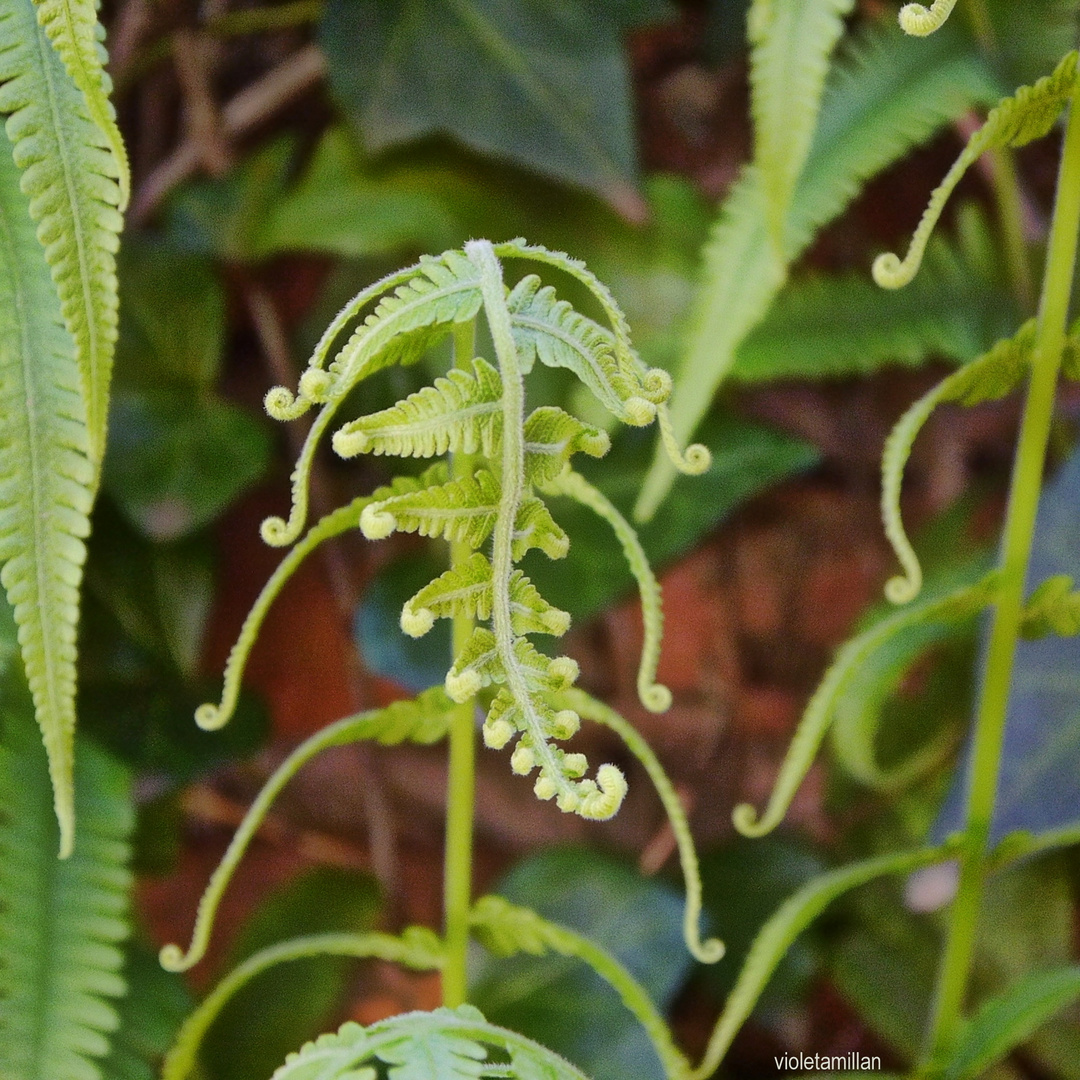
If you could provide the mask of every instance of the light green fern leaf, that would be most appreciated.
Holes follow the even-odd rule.
[[[106,1055],[118,1020],[113,1001],[124,994],[122,941],[128,936],[129,839],[134,817],[128,772],[91,745],[81,744],[75,756],[80,843],[68,861],[56,861],[57,829],[50,812],[51,792],[46,760],[28,706],[6,691],[0,755],[0,956],[0,1075],[7,1080],[98,1080],[100,1073],[96,1061]]]
[[[365,1028],[353,1022],[346,1023],[336,1034],[325,1035],[288,1057],[271,1080],[372,1080],[384,1074],[391,1080],[477,1080],[499,1077],[515,1080],[586,1080],[584,1074],[552,1052],[515,1033],[488,1023],[474,1006],[462,1005],[457,1008],[404,1014]]]
[[[943,27],[958,0],[934,0],[929,8],[920,3],[906,3],[899,13],[899,23],[904,32],[910,35],[924,37]]]
[[[1080,634],[1080,592],[1076,591],[1073,579],[1065,575],[1056,575],[1040,583],[1025,603],[1021,632],[1026,639],[1037,639],[1052,635],[1070,637]]]
[[[493,598],[491,565],[485,556],[477,552],[464,562],[446,571],[412,597],[403,607],[401,618],[402,630],[411,636],[418,637],[428,632],[437,618],[451,618],[463,613],[474,619],[488,620],[491,616]],[[515,570],[510,581],[510,600],[515,634],[534,632],[562,635],[568,629],[570,616],[547,602],[520,570]]]
[[[750,804],[739,804],[732,813],[736,829],[747,836],[759,837],[773,830],[780,824],[809,769],[834,718],[837,701],[866,662],[897,635],[913,627],[932,622],[958,622],[974,616],[993,600],[998,586],[997,576],[991,573],[975,584],[958,589],[943,596],[922,599],[893,613],[843,645],[837,652],[833,662],[806,707],[781,768],[765,811],[760,816]]]
[[[1078,53],[1072,52],[1062,59],[1055,71],[1032,86],[1021,87],[1014,95],[1001,101],[990,113],[985,123],[972,137],[956,162],[933,194],[913,237],[907,254],[902,262],[894,253],[884,253],[875,260],[873,271],[875,281],[884,288],[899,288],[909,283],[918,271],[926,246],[950,196],[970,166],[986,151],[995,148],[1020,147],[1047,134],[1065,109],[1076,85]]]
[[[333,449],[342,457],[347,458],[362,453],[426,458],[447,453],[481,453],[489,459],[497,454],[501,429],[501,381],[497,370],[481,358],[473,359],[473,374],[457,368],[391,408],[358,419],[343,426],[333,436]]]
[[[466,255],[459,251],[449,251],[438,257],[423,256],[414,275],[382,298],[329,365],[334,378],[332,395],[340,399],[358,380],[389,364],[407,364],[415,361],[448,333],[454,323],[466,322],[475,316],[481,304],[478,271]]]
[[[895,425],[886,442],[882,459],[882,513],[886,535],[905,572],[886,583],[886,596],[895,603],[905,603],[917,596],[922,586],[922,570],[903,524],[900,501],[904,470],[916,437],[930,415],[939,404],[953,402],[969,406],[1004,397],[1020,385],[1028,370],[1036,333],[1036,320],[1029,320],[1015,336],[997,343],[988,353],[953,373],[911,406]]]
[[[29,209],[50,268],[66,326],[73,337],[86,408],[91,460],[99,466],[104,450],[113,352],[117,334],[118,289],[114,259],[123,222],[118,207],[122,199],[117,181],[118,165],[104,133],[87,113],[86,104],[37,19],[32,0],[4,0],[0,6],[0,113],[8,113],[7,130],[22,177],[22,188],[30,198]]]
[[[756,936],[699,1065],[693,1075],[701,1080],[713,1075],[723,1059],[736,1035],[750,1015],[773,973],[794,941],[830,903],[851,890],[883,876],[908,873],[920,867],[943,861],[951,855],[947,847],[889,854],[846,866],[814,878],[784,902],[768,920]]]
[[[611,447],[610,437],[605,431],[583,423],[568,413],[554,406],[543,406],[533,411],[526,420],[524,427],[525,451],[525,478],[527,483],[541,485],[557,477],[574,453],[581,452],[595,458],[603,457]]]
[[[553,520],[545,503],[540,498],[528,497],[519,506],[512,534],[511,556],[515,562],[523,558],[527,551],[533,548],[541,550],[551,559],[563,558],[569,550],[569,538],[563,529]]]
[[[804,251],[818,230],[843,211],[867,180],[976,104],[995,102],[1001,93],[996,79],[964,37],[947,29],[924,42],[915,42],[897,28],[873,28],[855,37],[833,67],[811,150],[792,199],[782,255],[771,241],[768,228],[768,201],[758,169],[747,168],[727,197],[703,253],[703,273],[688,326],[670,407],[674,437],[686,443],[709,407],[718,386],[728,374],[740,343],[761,320],[785,280],[788,266]],[[651,517],[668,491],[677,471],[658,449],[633,513],[640,521]]]
[[[493,633],[485,627],[476,627],[446,676],[446,691],[452,700],[460,702],[468,701],[485,686],[506,681]],[[514,651],[518,666],[530,694],[545,692],[560,692],[570,687],[577,678],[579,666],[567,656],[552,659],[539,653],[527,638],[519,637],[514,640]],[[493,733],[485,728],[485,742],[490,748],[501,749],[512,736],[514,732],[506,728],[506,738],[498,743],[492,741]]]
[[[117,171],[121,192],[121,210],[126,206],[130,192],[130,171],[125,147],[116,122],[115,111],[109,98],[112,83],[104,68],[107,58],[101,41],[103,30],[97,16],[97,4],[92,0],[33,0],[37,6],[38,19],[63,62],[69,75],[84,97],[89,116],[105,134],[117,164]]]
[[[526,275],[510,293],[507,299],[514,339],[520,355],[523,372],[528,372],[536,358],[549,367],[562,367],[573,371],[612,415],[627,423],[637,425],[650,423],[655,415],[655,405],[645,397],[638,372],[617,357],[615,339],[612,333],[576,311],[567,301],[558,299],[552,286],[542,286],[537,275]]]
[[[747,17],[748,38],[752,47],[750,75],[751,103],[755,138],[754,161],[760,173],[766,199],[769,228],[776,246],[782,249],[787,214],[799,176],[810,151],[832,53],[844,30],[844,17],[850,13],[854,0],[806,0],[797,4],[786,0],[754,0]]]
[[[449,541],[466,543],[477,549],[490,535],[498,513],[499,483],[488,469],[480,469],[472,475],[419,491],[395,496],[369,504],[361,514],[360,529],[369,540],[382,539],[394,532],[415,532],[422,536],[440,537]]]
[[[498,896],[484,896],[475,904],[470,919],[473,929],[485,947],[497,955],[508,956],[523,952],[538,956],[550,952],[577,959],[587,964],[617,992],[625,1005],[642,1025],[663,1065],[668,1080],[690,1080],[693,1072],[689,1062],[675,1044],[669,1027],[644,988],[617,958],[591,940],[568,928],[546,920],[533,910],[515,905]]]
[[[79,593],[92,498],[93,469],[87,456],[88,436],[72,340],[62,324],[59,304],[18,183],[18,172],[0,137],[0,389],[5,405],[0,417],[0,576],[14,610],[25,668],[49,758],[63,855],[71,852],[74,840],[73,769],[76,672],[75,667]]]

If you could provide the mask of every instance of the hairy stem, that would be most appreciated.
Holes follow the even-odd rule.
[[[449,727],[449,766],[444,870],[444,905],[446,956],[442,982],[444,1005],[454,1008],[465,1002],[467,993],[467,956],[472,880],[472,844],[475,778],[475,704],[471,700],[456,706]],[[458,369],[469,371],[474,350],[475,322],[470,321],[456,327],[454,333],[454,362]],[[474,619],[467,614],[459,613],[453,618],[452,645],[454,659],[461,654],[473,631]],[[473,470],[472,455],[454,454],[452,464],[453,478],[469,476]],[[452,567],[462,565],[473,554],[467,542],[453,542],[450,557]]]
[[[1080,84],[1073,95],[1064,145],[1039,314],[1032,370],[1013,471],[1001,558],[1001,587],[994,616],[976,725],[966,796],[966,820],[958,892],[951,911],[947,942],[940,971],[930,1034],[928,1075],[936,1076],[958,1033],[975,945],[978,917],[986,873],[990,829],[997,789],[1010,684],[1022,613],[1024,592],[1064,342],[1080,227]]]

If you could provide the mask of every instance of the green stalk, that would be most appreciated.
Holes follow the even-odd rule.
[[[975,946],[979,911],[986,873],[990,826],[996,797],[1009,692],[1023,605],[1024,591],[1052,419],[1056,387],[1064,345],[1080,227],[1080,83],[1073,95],[1063,149],[1031,374],[1012,477],[1001,559],[1001,591],[996,605],[975,732],[966,799],[966,821],[957,897],[953,903],[930,1032],[928,1075],[937,1075],[958,1034]]]
[[[475,779],[475,705],[470,701],[456,706],[449,727],[449,759],[444,871],[444,909],[446,957],[442,980],[443,1003],[454,1008],[464,1003],[467,995],[467,957],[472,891],[472,847]],[[473,357],[475,342],[475,324],[471,321],[457,327],[453,335],[455,367],[468,370]],[[469,615],[459,614],[453,618],[452,646],[454,657],[458,656],[472,634],[474,621]],[[453,477],[458,478],[471,474],[473,468],[472,455],[454,454],[452,461]],[[450,551],[451,566],[467,561],[473,551],[466,542],[453,542]]]
[[[990,151],[992,185],[1006,264],[1006,270],[1014,293],[1026,317],[1034,309],[1035,293],[1027,244],[1024,236],[1022,199],[1014,152],[1006,147]]]

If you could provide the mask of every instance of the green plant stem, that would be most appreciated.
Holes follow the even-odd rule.
[[[986,873],[990,828],[995,802],[1013,664],[1022,615],[1025,583],[1032,543],[1066,330],[1080,228],[1080,84],[1072,99],[1062,156],[1030,380],[1011,483],[1001,559],[1001,590],[995,610],[967,783],[965,835],[961,852],[959,890],[951,910],[947,942],[940,971],[929,1042],[929,1075],[935,1075],[958,1033],[976,940],[978,916]]]
[[[1014,293],[1026,316],[1035,307],[1035,289],[1030,257],[1024,234],[1023,205],[1015,155],[1011,148],[999,148],[990,152],[992,185],[1004,252],[1007,273]]]
[[[446,959],[442,981],[443,1001],[446,1006],[456,1007],[467,1000],[467,958],[472,882],[472,847],[475,777],[475,706],[471,700],[456,707],[449,726],[449,753],[444,875],[444,904]],[[456,328],[454,334],[454,358],[456,367],[467,371],[474,354],[475,324],[471,321]],[[459,614],[453,618],[452,637],[453,656],[459,655],[472,634],[474,621],[469,615]],[[455,454],[451,465],[456,479],[471,474],[473,467],[471,455]],[[465,563],[473,552],[466,542],[451,543],[450,561],[453,566]]]

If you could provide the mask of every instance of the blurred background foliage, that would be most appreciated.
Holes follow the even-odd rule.
[[[439,921],[442,751],[341,749],[308,768],[264,827],[227,901],[214,951],[186,987],[154,963],[160,942],[187,939],[200,889],[261,780],[299,738],[341,715],[430,686],[444,674],[447,640],[401,638],[399,605],[446,551],[410,536],[373,546],[345,536],[305,569],[279,601],[253,659],[238,717],[220,734],[199,732],[191,711],[209,697],[246,609],[279,557],[259,544],[257,522],[282,508],[297,437],[261,413],[262,394],[295,375],[328,319],[359,287],[414,258],[480,237],[523,237],[582,257],[623,303],[642,356],[677,373],[711,223],[749,148],[743,0],[201,0],[107,0],[104,7],[119,114],[134,164],[134,197],[120,262],[122,318],[103,492],[95,511],[81,644],[81,730],[114,756],[131,789],[137,930],[123,965],[131,987],[103,1074],[109,1080],[150,1080],[179,1020],[219,973],[257,949],[293,934]],[[618,955],[669,1012],[687,1049],[695,1056],[756,929],[786,895],[828,865],[918,841],[955,824],[956,774],[979,649],[977,628],[905,641],[850,693],[850,744],[813,771],[782,836],[757,842],[732,837],[730,807],[766,792],[799,712],[833,650],[857,623],[881,617],[880,586],[892,568],[877,522],[877,461],[890,423],[949,364],[974,356],[1018,323],[1025,307],[1003,268],[988,176],[965,180],[963,204],[911,290],[888,296],[867,275],[872,256],[906,235],[972,122],[973,99],[913,145],[814,240],[763,319],[741,342],[731,374],[697,434],[715,453],[704,479],[679,481],[641,539],[664,579],[668,634],[660,673],[677,697],[667,717],[649,717],[631,702],[641,619],[607,528],[568,506],[560,518],[574,540],[564,563],[529,566],[544,594],[576,616],[571,645],[588,688],[625,708],[671,769],[703,850],[707,912],[730,952],[713,970],[695,970],[678,941],[680,899],[670,867],[674,844],[642,776],[615,823],[596,828],[558,814],[482,759],[478,806],[477,883],[592,935]],[[948,870],[870,886],[846,900],[792,950],[724,1068],[732,1078],[775,1074],[774,1054],[862,1051],[901,1067],[916,1050],[939,944]],[[216,1023],[203,1053],[202,1080],[263,1080],[289,1049],[347,1015],[366,1021],[439,1001],[434,981],[381,965],[312,958],[256,979]],[[911,461],[908,515],[921,523],[929,576],[954,581],[986,554],[999,517],[1017,410],[1009,401],[970,413],[946,412],[931,422]],[[499,961],[477,954],[475,1000],[488,1016],[563,1052],[600,1080],[661,1076],[650,1047],[594,978],[560,957]],[[1043,830],[1075,823],[1080,805],[1080,656],[1074,639],[1024,645],[998,828]],[[1073,956],[1079,863],[1072,854],[1005,874],[995,886],[979,963],[980,993]],[[950,46],[1003,91],[1046,72],[1075,39],[1076,2],[988,0],[996,46],[988,53],[957,18]],[[1040,568],[1080,576],[1074,435],[1078,395],[1065,391],[1056,442],[1059,466],[1040,518]],[[1080,1077],[1080,1023],[1063,1019],[993,1074],[1000,1080]],[[631,430],[584,472],[628,511],[652,458],[651,439]],[[315,470],[316,510],[337,506],[386,478],[379,460],[343,464],[325,456]],[[1055,173],[1052,144],[1019,156],[1029,244],[1039,250]],[[365,412],[391,404],[446,367],[442,353],[365,383]],[[889,2],[862,0],[851,26],[902,71]],[[932,740],[941,749],[901,783],[859,775],[858,746],[895,765]],[[565,372],[537,367],[533,397],[588,411]]]

